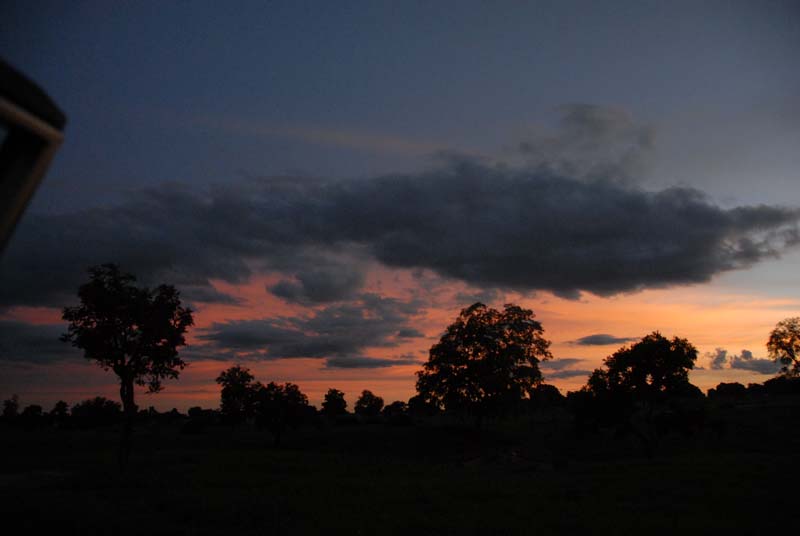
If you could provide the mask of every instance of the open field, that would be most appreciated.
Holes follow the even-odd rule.
[[[287,434],[283,446],[274,447],[269,436],[246,428],[213,427],[199,434],[182,434],[179,424],[141,425],[137,431],[130,469],[121,475],[116,461],[117,429],[74,430],[0,428],[0,507],[3,519],[26,529],[49,529],[57,533],[170,534],[310,534],[326,532],[357,534],[515,534],[581,532],[614,534],[687,532],[694,533],[764,534],[796,527],[800,518],[796,500],[800,471],[800,408],[795,401],[768,404],[721,407],[711,413],[716,425],[693,437],[665,436],[652,460],[644,457],[635,439],[604,433],[578,439],[568,424],[519,422],[482,430],[436,426],[394,426],[375,424],[300,429]]]

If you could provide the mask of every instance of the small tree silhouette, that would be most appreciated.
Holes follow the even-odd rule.
[[[3,401],[3,410],[2,415],[3,419],[8,421],[12,420],[17,417],[19,410],[19,401],[18,397],[15,393],[11,398]]]
[[[330,388],[325,395],[322,405],[322,413],[328,417],[335,417],[346,414],[347,403],[344,396],[344,393],[338,389]]]
[[[306,395],[302,393],[297,385],[290,383],[282,385],[271,382],[266,386],[256,383],[253,388],[253,406],[256,419],[256,423],[259,427],[268,429],[273,436],[276,445],[280,445],[283,433],[287,427],[300,425],[308,414],[308,400]]]
[[[793,317],[782,320],[778,323],[771,333],[767,343],[767,347],[770,357],[782,365],[782,371],[786,376],[795,377],[800,376],[800,317]]]
[[[652,457],[660,432],[659,427],[681,428],[690,417],[697,420],[697,414],[702,414],[702,403],[699,407],[694,401],[703,400],[702,392],[688,382],[688,371],[692,369],[697,356],[697,350],[688,340],[676,337],[670,340],[664,337],[658,332],[653,332],[629,347],[625,345],[603,361],[605,369],[595,369],[582,391],[588,397],[587,404],[577,405],[593,413],[602,421],[626,428],[638,436],[648,457]],[[580,397],[573,395],[573,401],[577,401]],[[680,400],[690,401],[681,405]],[[673,422],[667,422],[668,415]]]
[[[221,395],[221,407],[220,411],[224,419],[231,424],[236,424],[242,421],[252,414],[252,410],[254,391],[254,377],[247,368],[240,365],[235,365],[225,370],[216,378],[216,382],[222,386]]]
[[[355,405],[354,409],[356,414],[366,417],[375,417],[379,416],[384,404],[384,402],[382,398],[375,395],[369,390],[363,390]]]
[[[126,416],[120,458],[121,467],[125,467],[129,453],[131,426],[137,410],[134,399],[134,385],[147,385],[149,393],[162,390],[162,379],[177,377],[186,364],[179,358],[177,348],[185,344],[184,333],[193,323],[192,311],[182,306],[179,293],[173,286],[163,284],[154,289],[134,286],[136,279],[133,275],[123,272],[113,263],[89,268],[90,281],[79,288],[80,305],[63,309],[63,319],[69,322],[68,332],[60,339],[82,349],[86,358],[94,361],[105,370],[112,370],[119,377],[121,402]]]

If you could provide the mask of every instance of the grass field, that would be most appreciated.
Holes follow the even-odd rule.
[[[480,432],[470,428],[373,424],[302,429],[288,433],[281,447],[273,447],[270,436],[245,428],[214,427],[195,435],[182,434],[178,424],[141,425],[137,430],[131,465],[122,475],[115,459],[118,433],[114,428],[79,430],[1,428],[0,501],[5,526],[19,526],[25,534],[44,529],[59,534],[498,534],[587,533],[591,534],[684,533],[766,534],[775,531],[794,533],[800,520],[797,489],[800,484],[800,407],[794,403],[716,408],[714,418],[725,425],[690,437],[665,436],[652,460],[645,458],[634,438],[600,434],[578,439],[569,426],[524,421],[494,426]]]

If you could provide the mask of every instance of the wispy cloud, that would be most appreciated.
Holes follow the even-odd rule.
[[[592,334],[577,339],[571,342],[571,344],[585,346],[598,346],[622,344],[637,339],[634,337],[620,337],[608,334]]]
[[[211,128],[248,136],[290,139],[320,145],[327,145],[357,150],[406,155],[426,155],[438,153],[448,148],[445,144],[428,140],[412,139],[376,132],[319,125],[297,125],[281,124],[240,118],[226,117],[200,116],[192,122],[205,128]]]

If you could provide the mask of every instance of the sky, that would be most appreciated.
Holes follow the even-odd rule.
[[[173,283],[197,312],[182,354],[190,366],[159,395],[138,395],[140,407],[218,406],[217,373],[236,362],[250,367],[260,381],[295,381],[316,405],[331,386],[345,391],[351,406],[363,388],[392,401],[413,396],[415,376],[430,349],[461,309],[479,301],[496,308],[512,302],[534,310],[555,358],[541,365],[546,380],[564,391],[578,389],[605,356],[653,331],[688,338],[700,352],[689,380],[705,390],[722,381],[762,382],[778,370],[766,357],[765,341],[777,321],[800,314],[800,70],[800,6],[795,2],[234,2],[8,2],[0,5],[0,54],[46,89],[68,116],[64,143],[0,262],[0,397],[49,406],[60,398],[72,403],[94,395],[116,396],[116,378],[83,359],[80,352],[59,341],[62,307],[74,305],[88,266],[115,261],[145,284]]]

